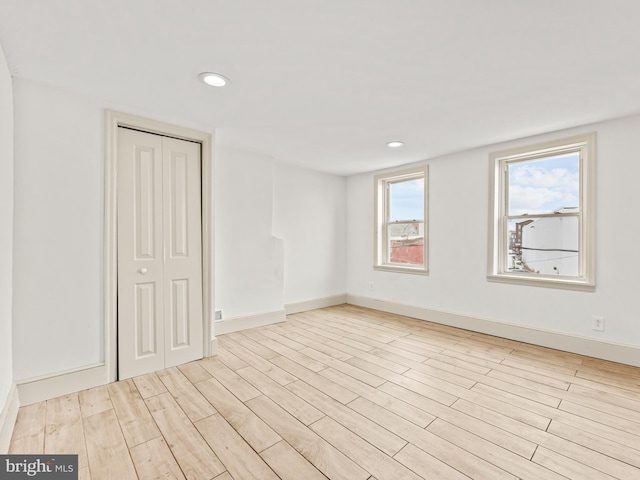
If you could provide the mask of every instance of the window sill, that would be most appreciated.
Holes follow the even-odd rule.
[[[486,279],[491,282],[505,283],[539,287],[563,289],[592,292],[596,290],[595,284],[582,280],[558,279],[551,277],[534,277],[525,275],[511,274],[489,274]]]
[[[429,271],[423,267],[409,267],[405,266],[385,265],[374,265],[374,270],[401,273],[405,273],[421,275],[428,275]]]

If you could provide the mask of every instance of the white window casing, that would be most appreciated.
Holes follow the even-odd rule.
[[[596,133],[591,133],[492,153],[489,160],[490,173],[488,279],[489,281],[589,291],[595,291],[595,201]],[[533,162],[572,154],[579,157],[579,205],[568,208],[561,208],[551,212],[534,213],[509,211],[509,167],[528,162]],[[538,242],[537,252],[526,252],[541,269],[523,268],[523,262],[515,258],[508,244],[518,245],[517,241],[523,242],[525,228],[529,238]],[[517,227],[515,231],[509,229],[509,222]],[[554,255],[553,262],[546,259]],[[524,255],[520,247],[520,259]]]
[[[428,165],[422,165],[416,167],[379,174],[374,177],[374,269],[379,270],[428,275]],[[424,182],[423,199],[423,219],[406,218],[390,220],[390,187],[394,184],[422,178]],[[418,242],[422,237],[422,264],[414,264],[398,262],[394,262],[391,253],[391,246],[390,229],[411,231]],[[417,244],[412,248],[421,248]]]

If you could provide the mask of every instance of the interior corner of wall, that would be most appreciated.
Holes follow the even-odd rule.
[[[6,454],[8,451],[19,409],[19,400],[17,387],[15,383],[13,383],[10,389],[4,404],[0,411],[0,454]]]
[[[282,291],[284,288],[284,280],[285,244],[284,239],[271,235],[271,242],[273,257],[273,263],[274,273],[275,277],[281,286]],[[284,297],[284,291],[283,294],[281,301]]]
[[[280,248],[284,249],[284,245],[285,241],[283,237],[273,234],[271,236],[272,243],[277,247],[275,248]]]
[[[213,336],[210,341],[208,356],[214,356],[218,354],[218,340],[215,336],[214,332]]]
[[[280,309],[247,315],[239,316],[218,321],[215,322],[216,336],[243,330],[253,328],[279,323],[286,321],[286,312],[283,307],[282,309]]]

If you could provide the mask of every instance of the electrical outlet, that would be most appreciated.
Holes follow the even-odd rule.
[[[592,322],[592,329],[595,331],[600,331],[600,332],[604,331],[604,324],[605,320],[604,317],[598,316],[594,316]]]
[[[221,320],[222,318],[222,311],[220,310],[216,310],[215,313],[214,320]]]
[[[370,290],[373,291],[374,289],[374,283],[372,282],[370,282]]]

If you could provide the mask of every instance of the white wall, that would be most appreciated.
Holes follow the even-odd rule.
[[[640,235],[640,222],[628,221],[628,210],[637,204],[635,184],[640,172],[634,140],[640,130],[640,116],[552,135],[469,151],[430,161],[430,276],[422,276],[373,271],[373,173],[348,178],[345,209],[343,179],[282,166],[264,156],[225,149],[224,131],[217,134],[215,164],[215,308],[223,311],[224,319],[281,310],[285,304],[344,292],[344,257],[346,261],[346,290],[352,294],[592,337],[640,345],[640,331],[635,324],[640,308],[634,300],[640,281],[629,261],[632,241]],[[12,349],[15,381],[95,364],[103,360],[103,217],[104,107],[150,116],[154,115],[57,90],[32,82],[14,78],[14,205],[13,346],[1,343],[8,336],[0,335],[0,356]],[[589,293],[486,282],[488,178],[488,152],[591,130],[598,131],[597,242],[597,292]],[[0,262],[11,264],[10,241],[5,225],[10,225],[11,179],[10,133],[0,144],[1,177],[0,236]],[[0,71],[1,136],[11,130],[10,76]],[[0,329],[11,329],[5,320],[10,314],[11,268],[2,268],[0,275]],[[606,317],[606,331],[598,334],[590,329],[593,314]],[[181,117],[157,119],[213,132],[215,126],[191,125]],[[11,380],[10,371],[0,368],[0,394]],[[345,211],[347,230],[346,253],[344,245]]]
[[[15,158],[14,333],[14,373],[18,380],[98,363],[104,359],[102,310],[103,272],[103,174],[104,164],[103,141],[103,112],[97,103],[31,82],[16,79],[14,83],[15,103]]]
[[[216,147],[214,156],[215,200],[215,310],[222,310],[223,320],[257,314],[261,314],[283,309],[283,241],[272,235],[273,213],[273,160],[268,157],[223,148],[224,138],[222,134],[216,137]]]
[[[637,325],[640,307],[636,299],[640,286],[640,277],[633,266],[633,249],[640,232],[640,223],[629,219],[629,210],[637,206],[637,180],[640,176],[640,165],[636,140],[640,131],[640,117],[634,117],[468,151],[429,160],[429,190],[430,274],[426,276],[374,271],[372,267],[373,249],[373,173],[348,178],[347,290],[350,294],[415,306],[576,335],[640,346],[640,330]],[[592,131],[597,131],[597,196],[596,293],[494,283],[487,282],[488,177],[488,156],[489,152]],[[594,315],[605,316],[605,332],[592,332],[591,321]]]
[[[12,79],[6,63],[3,50],[0,45],[0,412],[2,412],[13,381],[12,364],[12,304],[13,238],[13,222],[14,164],[13,137],[14,129]]]
[[[97,364],[104,360],[103,287],[104,174],[104,108],[112,108],[213,133],[214,125],[192,125],[184,118],[164,117],[62,91],[31,81],[16,79],[14,83],[15,111],[15,144],[14,321],[13,343],[15,380],[19,381]],[[225,319],[284,310],[285,297],[294,299],[345,292],[344,257],[344,178],[277,168],[272,158],[224,148],[224,132],[217,132],[215,140],[215,219],[215,310],[221,310]],[[287,205],[300,193],[294,184],[296,178],[313,182],[313,188],[300,200],[312,205],[325,187],[336,195],[330,201],[312,208],[317,222],[310,219],[297,227],[324,235],[312,246],[295,232],[300,212],[287,215]],[[300,289],[298,283],[291,283],[292,292],[287,292],[284,285],[285,258],[305,258],[311,251],[318,269],[304,273],[310,287]],[[328,254],[335,259],[335,265],[325,265],[318,251],[326,246],[334,250]],[[290,238],[287,243],[273,235],[275,224]],[[11,283],[10,277],[3,276],[0,281]],[[299,274],[293,266],[291,280]],[[281,196],[275,189],[286,189]],[[274,218],[276,203],[278,218]]]
[[[285,244],[284,275],[284,303],[288,304],[329,297],[346,293],[346,178],[276,164],[274,180],[274,235],[284,239]]]

